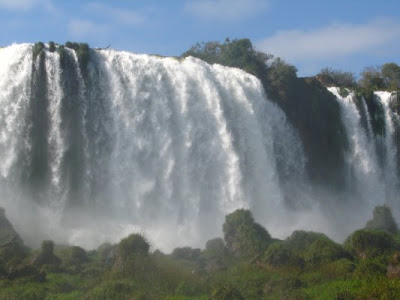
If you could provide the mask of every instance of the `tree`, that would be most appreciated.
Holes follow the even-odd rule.
[[[234,212],[226,216],[223,226],[224,238],[228,249],[237,257],[244,257],[257,254],[266,249],[266,247],[271,243],[271,237],[267,230],[257,223],[255,223],[252,215],[249,210],[239,209]]]
[[[249,73],[258,77],[259,79],[266,78],[268,67],[268,63],[273,57],[272,55],[261,52],[255,50],[250,40],[248,39],[236,39],[232,40],[226,39],[224,43],[222,43],[215,41],[204,43],[198,43],[182,54],[182,57],[193,56],[201,59],[211,64],[216,63],[226,66],[240,68]]]
[[[128,237],[121,240],[118,246],[118,254],[123,260],[133,255],[136,256],[147,256],[150,248],[150,246],[146,239],[140,234],[130,234]]]
[[[382,76],[384,83],[386,87],[387,88],[391,90],[396,90],[400,88],[400,66],[395,63],[387,63],[382,66],[381,71]]]
[[[369,66],[371,67],[366,67],[361,74],[361,78],[359,82],[359,85],[364,88],[368,90],[381,90],[385,88],[385,82],[382,76],[381,69],[381,67],[377,67]]]
[[[384,206],[376,206],[373,212],[373,219],[369,220],[364,228],[368,229],[379,230],[394,234],[398,232],[398,227],[394,219],[390,208],[389,207],[384,205]]]
[[[356,86],[356,81],[354,73],[337,70],[332,69],[332,68],[327,67],[322,69],[321,70],[317,77],[320,82],[326,86],[331,86],[342,87],[351,88]]]

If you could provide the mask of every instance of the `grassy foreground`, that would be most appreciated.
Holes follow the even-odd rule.
[[[208,299],[400,299],[400,237],[397,226],[388,207],[375,207],[373,217],[364,228],[356,231],[348,237],[344,244],[336,243],[320,232],[295,231],[285,240],[278,240],[271,237],[266,229],[255,222],[250,211],[241,209],[227,215],[223,226],[224,238],[216,238],[208,241],[203,250],[188,247],[178,248],[168,255],[159,251],[149,252],[150,245],[141,234],[132,234],[115,245],[104,244],[94,251],[87,251],[77,246],[56,246],[50,241],[44,241],[40,250],[27,249],[6,218],[3,209],[0,215],[0,299],[167,299],[171,300]]]

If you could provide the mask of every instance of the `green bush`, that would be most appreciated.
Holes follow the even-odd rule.
[[[379,261],[374,259],[362,259],[364,260],[360,260],[356,266],[354,273],[354,277],[360,279],[372,276],[373,277],[378,276],[382,276],[386,275],[386,266]]]
[[[175,248],[171,254],[171,256],[175,259],[193,260],[194,261],[199,259],[200,258],[201,250],[197,248],[185,247],[181,247],[179,248]]]
[[[345,242],[345,246],[350,250],[354,252],[358,257],[363,258],[375,257],[378,256],[391,253],[397,249],[396,244],[393,235],[383,231],[379,231],[362,229],[356,231],[347,238]]]
[[[230,284],[222,284],[213,288],[211,295],[211,299],[220,300],[243,300],[245,299],[240,292],[236,287]]]
[[[336,243],[330,239],[325,235],[321,233],[301,231],[294,231],[291,236],[287,238],[285,242],[287,246],[294,254],[298,255],[303,258],[306,264],[310,264],[312,265],[330,262],[344,258],[349,258],[350,254],[340,245]]]
[[[373,212],[373,219],[368,221],[365,227],[366,229],[387,231],[386,232],[394,234],[398,231],[398,227],[394,219],[390,208],[389,207],[384,205],[384,206],[376,206]]]
[[[70,270],[71,271],[77,271],[81,269],[82,265],[88,262],[89,262],[89,260],[86,251],[82,248],[77,246],[73,246],[68,248],[63,251],[64,252],[62,258],[63,262],[63,266]]]
[[[209,258],[219,258],[224,257],[228,254],[228,250],[222,238],[216,238],[207,241],[205,246],[205,250],[203,252],[204,257]]]
[[[124,260],[130,256],[147,256],[149,252],[150,246],[149,244],[143,235],[139,234],[131,234],[126,238],[122,239],[118,245],[118,254],[122,260]]]
[[[355,76],[354,74],[350,72],[346,72],[339,70],[335,70],[331,68],[327,67],[321,70],[319,74],[317,74],[317,77],[320,82],[326,86],[333,86],[347,88],[351,88],[356,86],[357,85],[356,81]]]
[[[38,267],[40,266],[47,265],[51,265],[57,267],[53,270],[56,270],[57,268],[61,263],[61,259],[54,255],[54,244],[51,240],[46,240],[42,242],[42,249],[40,254],[36,256],[32,262],[32,264]]]
[[[285,243],[281,242],[275,242],[270,245],[267,249],[262,258],[262,260],[270,266],[273,267],[293,266],[302,267],[304,263],[302,258],[294,253]]]
[[[224,239],[229,250],[235,257],[245,257],[261,253],[272,241],[271,237],[267,231],[260,225],[254,222],[253,216],[249,210],[239,209],[234,212],[226,216],[225,221],[223,225]]]
[[[38,43],[35,43],[32,49],[33,60],[35,61],[36,59],[45,47],[44,43],[40,42],[36,42]]]
[[[137,290],[136,286],[132,281],[128,280],[120,280],[118,281],[107,281],[102,283],[98,286],[93,289],[89,294],[88,299],[93,300],[122,300],[131,299],[132,294]]]
[[[49,51],[51,52],[55,52],[56,48],[55,43],[52,41],[50,41],[49,44]]]

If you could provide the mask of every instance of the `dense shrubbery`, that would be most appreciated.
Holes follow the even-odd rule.
[[[345,244],[348,251],[321,233],[301,231],[296,231],[284,241],[273,240],[265,229],[255,222],[250,211],[241,209],[227,215],[224,227],[224,240],[220,238],[209,240],[204,250],[187,247],[176,248],[169,256],[158,251],[150,252],[150,245],[141,234],[131,234],[117,245],[103,244],[96,250],[88,252],[79,247],[56,246],[50,241],[44,241],[40,253],[25,252],[22,258],[15,252],[8,252],[8,266],[0,265],[0,299],[184,299],[370,299],[396,299],[400,294],[400,247],[392,233],[384,231],[361,229],[350,235]],[[374,220],[380,220],[380,216],[392,216],[388,207],[377,207],[374,212]],[[3,227],[11,228],[3,213],[0,217],[0,234]],[[12,245],[0,243],[0,249],[7,248]],[[16,258],[15,264],[9,264]]]
[[[228,249],[235,257],[246,257],[258,254],[266,249],[271,240],[269,233],[260,225],[254,222],[253,216],[249,210],[240,209],[226,216],[223,226],[224,237]]]
[[[394,234],[398,232],[398,228],[390,209],[388,206],[376,206],[373,212],[373,219],[367,222],[366,226],[365,227],[366,229],[379,230],[386,231],[386,232]]]
[[[395,241],[394,236],[384,231],[379,231],[362,229],[356,231],[351,235],[348,238],[345,243],[346,247],[352,251],[357,256],[361,258],[375,257],[380,256],[391,253],[398,248]]]
[[[323,68],[317,76],[316,76],[319,81],[326,86],[344,87],[348,88],[352,88],[356,86],[357,84],[355,76],[353,73],[339,70],[335,70],[327,67],[328,68]]]

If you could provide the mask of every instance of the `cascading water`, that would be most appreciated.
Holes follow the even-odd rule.
[[[384,188],[380,179],[379,169],[376,156],[373,140],[370,140],[367,133],[368,131],[362,126],[361,119],[361,114],[355,102],[355,96],[353,92],[344,97],[340,95],[339,88],[332,87],[327,89],[332,92],[337,98],[342,111],[341,113],[342,121],[345,126],[350,145],[347,155],[347,164],[349,172],[348,177],[349,185],[354,187],[355,197],[359,197],[368,204],[374,206],[380,203],[384,197]]]
[[[382,105],[384,117],[384,131],[379,141],[380,145],[384,171],[383,178],[385,182],[387,203],[393,205],[399,210],[398,196],[400,191],[399,186],[398,174],[397,171],[399,166],[397,164],[397,152],[398,150],[396,146],[396,120],[398,120],[398,116],[391,108],[391,103],[395,101],[396,96],[389,92],[375,92],[374,94]]]
[[[390,106],[391,101],[395,101],[391,92],[375,92],[374,96],[377,103],[376,105],[382,109],[383,116],[379,116],[379,112],[375,112],[375,116],[371,117],[364,98],[358,99],[353,92],[347,90],[348,96],[341,96],[339,88],[332,87],[327,89],[332,92],[336,97],[341,107],[342,112],[341,116],[346,129],[350,144],[347,154],[347,163],[350,174],[348,178],[348,185],[353,188],[354,196],[367,206],[373,207],[377,205],[387,204],[396,210],[397,215],[399,211],[398,194],[399,190],[397,158],[397,149],[395,145],[395,132],[396,128],[395,121],[398,117]],[[372,129],[372,122],[383,118],[379,127],[380,131],[374,133]],[[362,117],[364,114],[365,126],[362,123]]]
[[[62,53],[45,50],[34,59],[31,45],[23,44],[0,49],[0,173],[0,202],[27,242],[36,243],[45,238],[92,247],[105,240],[115,241],[133,230],[143,230],[155,246],[167,249],[181,245],[203,245],[205,240],[219,235],[225,215],[237,208],[248,207],[254,212],[256,218],[274,234],[289,234],[299,221],[292,217],[289,207],[302,208],[310,206],[304,156],[301,143],[282,111],[274,104],[266,99],[259,80],[243,71],[205,63],[190,57],[182,60],[110,51],[91,51],[88,63],[85,67],[73,49],[65,48]]]

